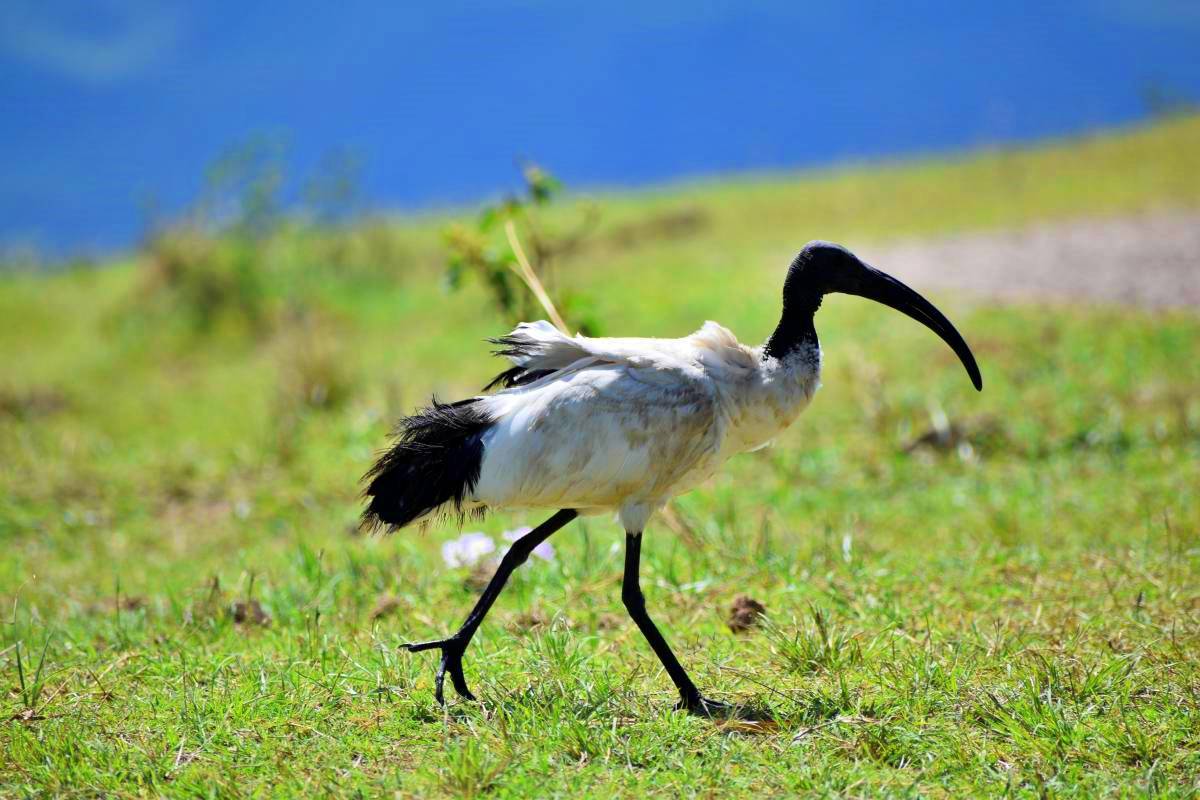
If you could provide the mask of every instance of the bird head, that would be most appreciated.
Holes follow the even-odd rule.
[[[958,356],[977,390],[982,390],[982,379],[975,359],[969,347],[948,319],[928,301],[912,289],[889,275],[868,265],[844,247],[824,241],[811,241],[801,250],[790,265],[784,287],[784,303],[785,315],[794,313],[808,315],[815,313],[824,295],[834,293],[851,294],[879,302],[905,314],[934,331]]]

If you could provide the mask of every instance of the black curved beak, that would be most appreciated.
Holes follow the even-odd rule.
[[[838,287],[836,291],[859,296],[881,303],[903,313],[933,330],[956,354],[964,366],[975,388],[982,391],[982,378],[974,356],[966,342],[948,319],[934,306],[919,294],[901,282],[883,272],[863,263],[863,269],[843,287]]]

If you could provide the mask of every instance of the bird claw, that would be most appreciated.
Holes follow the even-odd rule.
[[[462,660],[468,641],[455,636],[444,639],[403,645],[409,652],[419,652],[435,648],[442,650],[442,657],[435,678],[435,697],[439,705],[445,706],[444,689],[445,678],[448,671],[456,692],[465,699],[475,701],[475,697],[466,684]]]
[[[682,697],[675,707],[677,711],[684,710],[691,714],[707,718],[724,718],[734,714],[735,708],[727,703],[707,698],[697,693],[696,695]]]
[[[738,729],[748,732],[761,732],[775,729],[777,724],[770,712],[764,709],[740,704],[731,704],[707,698],[697,693],[694,697],[684,696],[675,707],[675,710],[684,710],[693,715],[714,721],[720,724],[730,724],[742,726]]]

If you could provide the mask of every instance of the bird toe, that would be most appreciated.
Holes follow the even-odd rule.
[[[748,723],[773,723],[772,715],[765,710],[741,704],[733,704],[715,700],[698,694],[694,697],[688,698],[682,698],[676,706],[676,710],[683,710],[696,716],[717,721],[732,721]]]
[[[465,699],[473,701],[477,699],[467,685],[463,668],[463,656],[467,642],[457,636],[452,636],[445,639],[416,643],[406,643],[402,646],[410,652],[420,652],[433,649],[439,649],[443,652],[435,678],[435,698],[439,705],[445,705],[444,689],[445,679],[448,673],[457,693]]]

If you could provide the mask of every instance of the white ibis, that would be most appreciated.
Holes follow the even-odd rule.
[[[615,512],[627,535],[622,601],[680,692],[680,708],[705,716],[728,712],[728,706],[702,696],[647,613],[639,581],[640,545],[647,521],[673,497],[698,485],[733,455],[762,447],[789,426],[808,404],[819,385],[822,358],[813,318],[825,295],[837,292],[861,296],[894,308],[935,331],[959,356],[977,390],[982,388],[982,379],[970,348],[945,316],[916,292],[836,245],[818,241],[807,244],[790,264],[784,285],[782,318],[768,340],[758,348],[741,345],[730,331],[712,321],[684,339],[568,337],[546,322],[524,323],[495,342],[513,365],[486,387],[501,390],[447,404],[437,403],[399,422],[393,444],[368,473],[363,525],[393,530],[446,513],[462,516],[492,509],[556,508],[561,510],[513,544],[462,626],[449,638],[405,645],[412,652],[438,648],[443,655],[436,675],[436,699],[444,704],[444,678],[448,672],[459,695],[473,700],[461,666],[465,649],[511,574],[541,542],[579,515]]]

